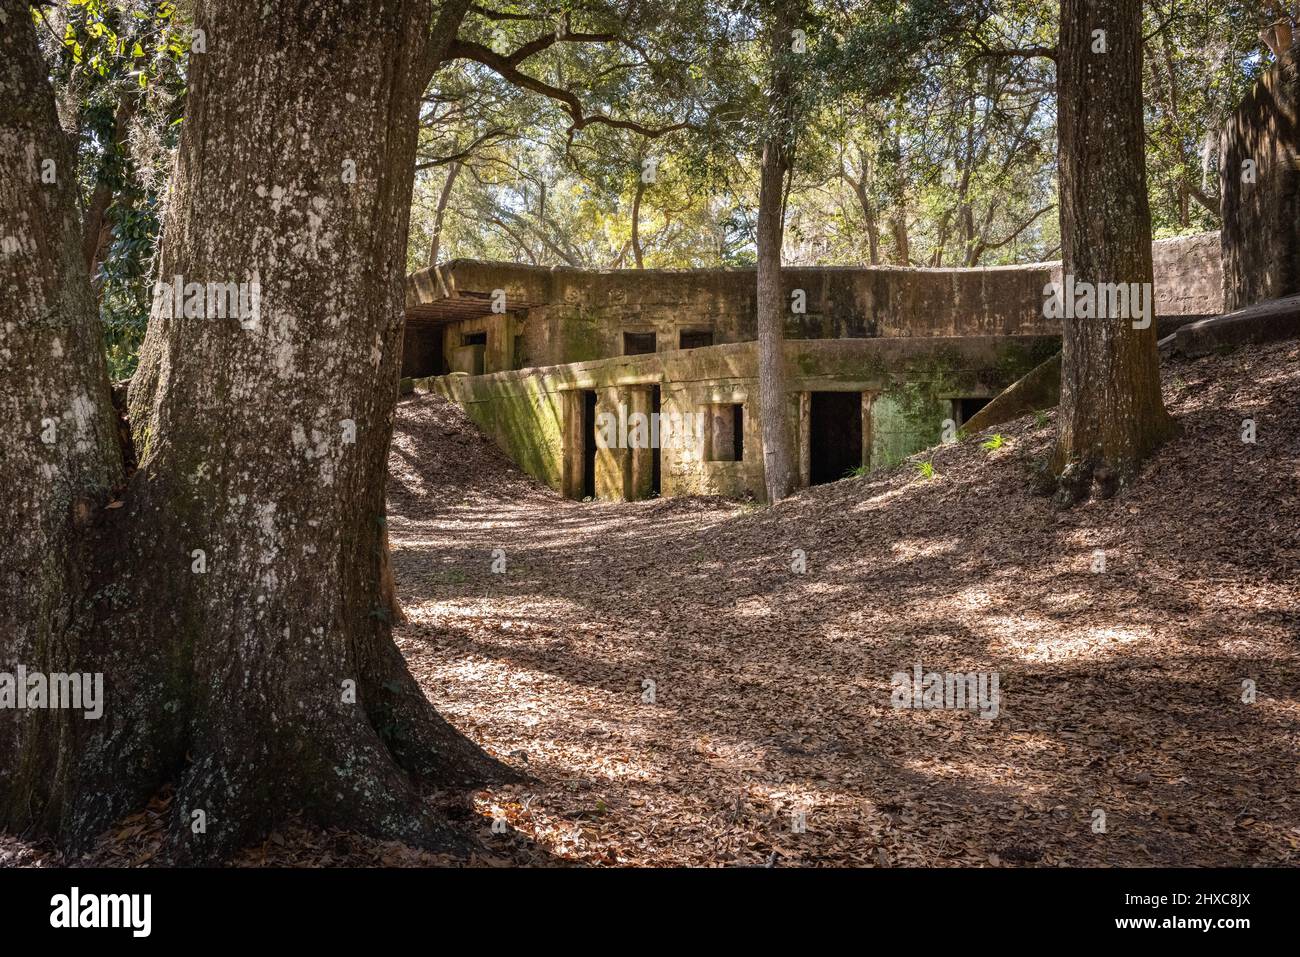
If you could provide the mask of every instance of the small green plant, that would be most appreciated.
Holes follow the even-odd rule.
[[[1001,433],[996,433],[981,444],[981,448],[989,452],[995,451],[1001,448],[1005,443],[1005,439]]]
[[[844,477],[859,478],[865,477],[869,473],[870,469],[868,465],[861,465],[853,469],[847,470]]]
[[[1035,426],[1040,429],[1048,427],[1049,422],[1047,412],[1044,410],[1039,410],[1035,412]]]
[[[933,478],[935,474],[934,466],[932,461],[929,460],[915,464],[917,469],[923,479],[928,480]]]

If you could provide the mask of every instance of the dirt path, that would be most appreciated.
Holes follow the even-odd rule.
[[[390,508],[398,587],[410,618],[398,641],[437,708],[493,752],[535,776],[533,782],[480,795],[484,839],[510,861],[610,864],[1233,865],[1300,863],[1300,349],[1289,343],[1167,368],[1166,399],[1187,430],[1128,493],[1061,514],[1028,491],[1024,464],[1047,451],[1051,429],[1025,419],[994,452],[970,442],[937,451],[930,481],[912,467],[810,490],[770,511],[709,499],[600,504],[567,502],[514,469],[452,405],[424,395],[400,405]],[[1001,707],[992,721],[966,711],[892,708],[890,676],[920,663],[925,672],[997,672]],[[1241,419],[1256,419],[1258,443],[1240,442]],[[491,814],[507,818],[510,834],[488,834]],[[794,549],[806,552],[807,572],[792,572]],[[493,550],[504,550],[506,574],[493,574]],[[1106,572],[1091,572],[1095,550],[1105,551]],[[1255,682],[1255,703],[1242,702],[1246,679]]]

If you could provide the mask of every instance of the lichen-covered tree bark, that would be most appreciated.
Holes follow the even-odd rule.
[[[1150,217],[1146,187],[1142,92],[1141,4],[1136,0],[1063,0],[1058,51],[1058,106],[1060,225],[1064,276],[1073,276],[1077,283],[1144,283],[1149,291],[1153,282]],[[1063,319],[1062,389],[1057,442],[1052,462],[1062,500],[1076,500],[1094,490],[1105,496],[1133,475],[1144,459],[1173,432],[1173,421],[1162,404],[1154,316],[1146,329],[1136,328],[1128,318]]]
[[[777,0],[773,13],[770,42],[771,75],[768,102],[767,131],[760,158],[760,188],[756,238],[757,269],[756,290],[759,401],[766,497],[772,504],[790,495],[795,485],[793,445],[787,395],[787,380],[784,363],[784,322],[790,306],[784,297],[782,272],[786,179],[789,170],[796,118],[793,96],[792,36],[800,16],[800,6],[791,0]]]
[[[58,740],[22,731],[6,739],[21,761],[3,782],[4,825],[40,825],[76,848],[167,780],[176,781],[172,848],[180,860],[218,860],[289,813],[428,846],[454,847],[460,841],[422,801],[417,784],[464,785],[506,773],[434,713],[393,643],[381,585],[386,465],[400,364],[403,272],[420,96],[446,16],[430,37],[431,0],[305,0],[269,5],[247,0],[200,0],[194,16],[205,50],[190,56],[191,89],[164,227],[160,279],[184,294],[157,296],[130,401],[130,422],[139,464],[114,509],[95,508],[80,547],[94,559],[61,585],[52,566],[46,589],[72,612],[52,617],[34,591],[18,593],[17,615],[40,623],[80,672],[104,672],[106,709],[98,722],[75,716]],[[119,466],[98,344],[65,340],[62,358],[34,324],[46,299],[8,313],[25,331],[9,345],[23,368],[69,366],[21,411],[24,422],[40,411],[39,401],[70,404],[96,437],[96,471],[84,466],[62,495],[69,502],[88,488],[102,507]],[[66,246],[48,286],[88,341],[94,327],[74,207],[66,199]],[[40,486],[46,452],[31,445],[11,468],[6,439],[5,487]],[[24,3],[0,0],[19,33],[24,57],[37,56]],[[50,96],[39,66],[32,66],[9,101]],[[54,550],[46,564],[78,554],[75,540]],[[5,555],[5,582],[23,570]],[[70,265],[84,290],[71,296]],[[26,155],[21,128],[11,148]]]
[[[20,665],[43,674],[69,672],[78,666],[87,637],[75,611],[94,584],[87,575],[87,530],[124,475],[104,357],[104,348],[89,278],[82,255],[75,158],[71,142],[62,133],[27,2],[0,0],[0,411],[6,426],[0,434],[0,487],[5,493],[3,532],[0,536],[0,672],[14,676]],[[78,737],[77,719],[68,711],[20,710],[12,706],[0,711],[0,819],[22,824],[39,823],[66,778],[60,742]]]

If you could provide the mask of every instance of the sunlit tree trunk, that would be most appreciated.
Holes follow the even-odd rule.
[[[1141,283],[1150,292],[1153,279],[1150,216],[1146,188],[1142,93],[1141,4],[1136,0],[1065,0],[1062,5],[1058,68],[1060,215],[1063,275],[1082,283]],[[1103,496],[1129,477],[1174,428],[1161,397],[1154,315],[1146,329],[1127,318],[1064,319],[1062,392],[1053,470],[1060,478],[1061,498],[1071,501],[1089,493],[1094,484]]]
[[[782,264],[786,180],[794,141],[793,65],[792,38],[801,13],[798,3],[779,0],[771,27],[770,55],[771,75],[768,103],[768,128],[761,155],[757,233],[757,306],[759,402],[764,462],[765,488],[769,504],[787,497],[794,489],[793,447],[788,406],[784,360],[784,323],[789,307],[783,293]]]
[[[637,181],[631,213],[631,247],[633,252],[636,269],[644,269],[643,255],[640,232],[641,207],[645,186],[644,178],[638,173]]]
[[[449,164],[447,174],[439,198],[435,214],[435,218],[428,262],[429,269],[437,266],[441,248],[441,239],[447,208],[457,179],[462,166],[462,161],[456,160]]]

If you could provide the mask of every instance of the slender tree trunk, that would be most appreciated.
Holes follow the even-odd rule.
[[[97,276],[111,230],[106,216],[115,194],[107,170],[101,170],[83,220],[83,251],[87,270],[97,297],[100,286]],[[134,94],[128,93],[122,95],[115,117],[113,141],[105,146],[102,164],[110,167],[113,163],[113,154],[123,149],[126,140],[128,125],[135,111]]]
[[[873,207],[868,215],[864,207],[864,214],[869,216],[866,220],[866,228],[868,240],[868,256],[870,265],[880,265],[880,254],[879,249],[880,243],[879,226],[875,216],[875,211]]]
[[[440,241],[446,212],[451,194],[462,165],[461,160],[454,160],[449,166],[446,178],[440,194],[435,215],[435,220],[428,263],[429,268],[437,267],[440,251]]]
[[[784,321],[790,307],[783,294],[781,263],[784,229],[784,209],[786,178],[794,136],[791,48],[793,30],[799,20],[799,10],[795,3],[783,2],[778,7],[773,25],[770,55],[772,72],[769,99],[769,129],[761,154],[759,206],[757,228],[757,304],[759,403],[764,460],[765,488],[769,504],[789,496],[794,488],[795,476],[784,358]]]
[[[878,214],[869,191],[872,176],[868,160],[864,151],[860,151],[860,170],[857,178],[850,177],[842,166],[841,175],[852,187],[861,209],[868,240],[868,251],[870,265],[879,265],[879,229]]]
[[[642,246],[640,238],[640,211],[645,185],[642,175],[638,173],[636,188],[631,213],[631,243],[636,269],[644,269]]]
[[[894,195],[893,211],[889,222],[894,248],[894,263],[903,266],[911,265],[910,246],[907,223],[907,191],[906,171],[902,163],[903,152],[900,137],[896,127],[893,134],[894,155],[901,158],[899,164],[895,171],[898,185]]]
[[[1078,283],[1144,283],[1154,313],[1151,229],[1146,187],[1142,95],[1141,3],[1137,0],[1063,0],[1058,62],[1060,202],[1063,274]],[[1062,501],[1073,501],[1089,493],[1095,482],[1099,494],[1106,495],[1132,476],[1143,460],[1174,431],[1174,423],[1162,404],[1154,314],[1147,329],[1134,329],[1135,320],[1126,317],[1064,319],[1061,405],[1052,469],[1059,476]],[[1096,30],[1104,30],[1105,52],[1094,52],[1100,45]]]
[[[895,264],[905,266],[910,265],[910,243],[907,226],[905,209],[900,205],[895,211],[890,221],[891,233],[894,245]]]
[[[18,741],[21,762],[4,784],[4,824],[41,824],[75,849],[166,781],[176,781],[171,849],[179,860],[218,861],[290,814],[426,846],[457,847],[462,841],[419,796],[418,784],[463,785],[506,773],[435,714],[392,641],[381,585],[386,462],[397,390],[403,269],[417,130],[416,104],[427,74],[428,0],[348,0],[327,5],[301,0],[269,6],[249,0],[199,0],[194,22],[207,33],[208,51],[190,59],[191,87],[164,233],[160,276],[206,289],[196,314],[172,317],[169,297],[158,295],[130,398],[131,425],[140,464],[115,509],[100,512],[84,549],[98,559],[83,576],[92,590],[73,630],[60,626],[55,642],[77,633],[80,670],[105,673],[104,719],[81,721],[51,749]],[[72,393],[72,409],[96,423],[107,382]],[[239,318],[217,311],[211,289],[247,283]],[[88,286],[73,215],[65,244],[83,290]],[[105,464],[79,484],[99,489],[113,481],[113,447]],[[25,102],[49,86],[29,69],[15,102]],[[25,619],[38,618],[34,594],[16,604]],[[64,375],[85,375],[65,344]],[[32,474],[12,487],[38,488]]]

